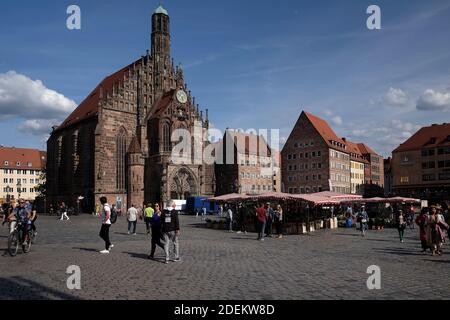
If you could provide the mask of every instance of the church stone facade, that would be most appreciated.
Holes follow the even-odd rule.
[[[172,141],[171,136],[175,130],[182,128],[193,134],[195,123],[203,134],[209,128],[208,111],[203,115],[184,81],[183,69],[175,67],[170,52],[170,19],[166,10],[161,5],[152,16],[151,50],[129,65],[104,79],[60,126],[54,127],[47,144],[48,157],[47,170],[47,189],[48,205],[64,201],[71,206],[77,207],[77,199],[81,199],[80,206],[82,211],[91,213],[100,196],[106,196],[109,203],[116,203],[119,207],[126,208],[132,204],[139,206],[146,202],[166,202],[172,199],[184,199],[190,196],[213,196],[215,192],[214,166],[192,161],[181,164],[173,162],[171,154],[178,141]],[[201,152],[208,146],[207,135],[201,134]],[[200,154],[191,152],[191,160]]]

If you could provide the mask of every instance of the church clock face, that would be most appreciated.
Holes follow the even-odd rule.
[[[186,93],[182,90],[179,90],[176,95],[177,97],[177,99],[180,103],[185,104],[187,101],[187,97]]]

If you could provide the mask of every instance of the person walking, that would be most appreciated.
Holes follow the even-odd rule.
[[[105,197],[101,197],[100,200],[102,207],[100,212],[101,220],[102,218],[102,223],[99,235],[104,241],[105,243],[105,249],[99,252],[102,254],[109,254],[111,249],[115,246],[111,244],[109,236],[109,232],[111,225],[111,209],[108,203],[107,202],[107,198]]]
[[[431,249],[433,257],[435,254],[442,255],[442,245],[445,241],[445,234],[443,229],[448,228],[448,226],[445,222],[440,219],[438,211],[441,208],[438,206],[431,206],[431,210],[430,215],[427,221],[427,244]]]
[[[256,210],[257,224],[258,236],[257,240],[262,241],[264,241],[264,235],[266,220],[266,209],[265,209],[263,204],[261,204],[259,208]]]
[[[282,205],[277,205],[277,207],[275,211],[275,222],[277,233],[277,238],[280,239],[284,236],[281,234],[283,233],[282,229],[283,225],[283,210],[281,206]]]
[[[206,206],[204,205],[203,205],[202,212],[202,220],[203,222],[206,218],[207,212]]]
[[[362,236],[365,237],[365,233],[367,229],[367,225],[368,221],[369,218],[364,206],[362,206],[359,213],[358,212],[357,220],[360,224],[360,231]]]
[[[133,203],[132,206],[128,209],[127,213],[128,229],[128,235],[132,234],[135,235],[136,235],[136,227],[137,223],[138,211],[135,207]]]
[[[399,234],[400,242],[403,243],[404,243],[404,235],[407,224],[406,218],[402,210],[399,210],[397,217],[397,229]]]
[[[148,259],[154,259],[154,254],[156,250],[156,249],[157,244],[160,248],[161,247],[164,251],[165,249],[164,245],[161,242],[162,232],[161,228],[162,228],[161,218],[162,214],[159,204],[155,204],[155,212],[151,220],[151,252],[149,256],[148,255]]]
[[[236,233],[242,233],[247,234],[247,209],[241,202],[238,207],[238,221],[239,231]]]
[[[266,203],[266,229],[265,231],[266,235],[264,236],[268,237],[272,237],[272,225],[274,220],[275,214],[273,209],[272,208],[270,202]]]
[[[228,230],[229,232],[233,232],[233,211],[231,207],[232,206],[228,206],[227,213]]]
[[[179,217],[178,213],[176,209],[176,203],[172,200],[168,209],[164,210],[161,216],[162,230],[165,243],[164,242],[165,258],[165,263],[168,264],[170,259],[170,244],[173,243],[174,247],[174,253],[175,257],[173,261],[175,262],[179,262],[181,261],[179,253],[179,240],[180,232]]]
[[[61,217],[60,220],[61,221],[65,220],[63,219],[66,218],[67,220],[71,220],[70,219],[67,214],[67,207],[65,203],[66,202],[62,202],[60,206]]]
[[[426,208],[422,208],[422,209],[419,216],[415,219],[415,223],[419,226],[422,251],[424,253],[427,251],[428,247],[427,242],[426,225],[428,218],[428,209]]]
[[[154,210],[152,207],[151,203],[149,203],[145,209],[144,212],[144,223],[145,221],[147,235],[151,234],[150,233],[151,224],[151,220],[153,216],[155,211]]]

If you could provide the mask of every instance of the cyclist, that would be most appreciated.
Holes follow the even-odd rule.
[[[23,199],[19,200],[19,205],[14,209],[13,213],[16,219],[17,223],[21,225],[23,229],[24,226],[26,228],[25,229],[23,233],[23,242],[25,242],[28,235],[28,231],[30,231],[32,222],[30,218],[31,218],[31,211],[26,207],[25,202]]]

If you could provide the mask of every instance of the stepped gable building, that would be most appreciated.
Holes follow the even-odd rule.
[[[384,160],[382,156],[377,153],[367,145],[363,143],[358,143],[358,147],[363,156],[366,161],[365,163],[364,180],[364,194],[369,197],[382,196],[385,194],[384,189],[385,182],[384,169]]]
[[[391,164],[392,178],[392,191],[394,195],[406,196],[429,200],[432,202],[449,201],[450,197],[450,123],[445,123],[440,125],[436,124],[422,128],[393,151]]]
[[[63,201],[74,207],[79,195],[84,198],[81,204],[83,212],[91,212],[101,196],[106,196],[109,202],[125,208],[133,203],[140,206],[144,202],[167,201],[171,199],[183,199],[191,195],[214,195],[214,167],[201,164],[172,164],[171,151],[175,144],[171,139],[172,131],[183,128],[192,133],[195,124],[203,130],[207,130],[209,126],[208,115],[204,117],[185,83],[182,67],[175,67],[170,50],[170,18],[167,11],[160,5],[152,15],[151,49],[143,56],[117,72],[105,78],[62,124],[54,128],[47,143],[48,156],[47,179],[48,204]],[[203,141],[202,148],[207,145],[208,141]]]

